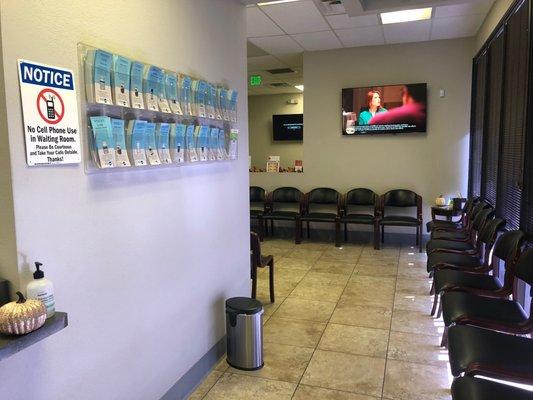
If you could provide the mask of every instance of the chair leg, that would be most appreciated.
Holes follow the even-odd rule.
[[[436,294],[435,293],[435,282],[433,279],[429,294],[432,295]]]
[[[419,229],[419,252],[421,253],[423,252],[422,243],[422,233],[423,227],[422,229],[422,224],[420,224]]]
[[[344,241],[346,242],[348,241],[348,237],[347,224],[344,224]]]
[[[270,224],[270,232],[272,233],[270,233],[273,238],[274,234],[274,226],[273,219],[271,219]]]
[[[264,221],[262,217],[260,217],[258,218],[259,230],[259,238],[261,242],[263,241],[264,237]]]
[[[384,243],[385,234],[384,225],[382,225],[381,228],[381,243]]]
[[[257,285],[257,269],[256,267],[252,277],[252,293],[251,297],[254,299],[256,299]]]
[[[420,227],[416,226],[416,245],[418,246],[420,241],[419,232],[419,228]]]
[[[448,344],[448,331],[449,327],[445,325],[442,337],[440,346],[446,348],[447,348]]]
[[[380,249],[379,230],[380,229],[378,224],[376,221],[374,224],[374,249],[378,250]]]
[[[340,221],[337,219],[336,218],[335,225],[335,246],[337,247],[341,247],[340,230]]]
[[[301,244],[302,228],[302,222],[300,218],[295,218],[295,244]]]
[[[437,308],[437,306],[439,302],[439,294],[437,293],[435,293],[434,296],[433,306],[430,315],[433,316],[434,316]]]
[[[271,303],[274,303],[275,301],[274,286],[274,261],[273,259],[269,265],[269,283],[270,295],[270,299]]]
[[[439,301],[437,312],[436,318],[438,319],[439,318],[442,316],[442,301]]]
[[[310,239],[310,223],[308,220],[306,224],[307,230],[307,238]]]

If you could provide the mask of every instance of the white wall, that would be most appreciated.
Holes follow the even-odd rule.
[[[250,155],[252,158],[252,166],[256,166],[264,169],[269,155],[279,155],[281,160],[281,167],[294,167],[294,160],[303,160],[303,143],[290,141],[273,142],[272,119],[272,115],[279,114],[299,114],[303,113],[303,94],[299,93],[297,94],[257,95],[249,96],[248,100],[249,132],[249,141]],[[288,99],[294,99],[298,100],[298,104],[287,104]]]
[[[439,194],[450,196],[460,192],[466,196],[467,186],[471,75],[472,38],[407,44],[368,47],[304,53],[304,113],[305,119],[304,174],[251,174],[251,183],[270,190],[280,186],[291,185],[306,191],[314,187],[329,186],[343,192],[356,187],[368,187],[380,194],[394,188],[405,188],[414,190],[424,197],[424,220],[430,220],[430,207]],[[427,134],[422,134],[351,137],[343,137],[341,133],[341,88],[382,84],[417,83],[428,82],[428,117]],[[442,88],[446,89],[446,98],[440,98],[438,91]]]
[[[475,39],[474,54],[477,53],[482,46],[491,34],[504,15],[511,6],[516,0],[496,0],[493,5],[491,9],[487,15],[483,23],[479,29]]]
[[[43,262],[46,275],[55,282],[57,309],[70,313],[68,328],[2,362],[0,384],[2,399],[77,399],[158,399],[224,335],[224,299],[249,292],[248,211],[246,60],[244,7],[234,0],[90,1],[2,1],[0,9],[17,245],[20,272],[28,278],[28,265],[36,260]],[[26,167],[16,59],[21,58],[74,69],[80,97],[77,42],[82,42],[143,61],[229,85],[239,91],[240,160],[234,162],[141,172],[85,175],[83,165],[31,168]]]

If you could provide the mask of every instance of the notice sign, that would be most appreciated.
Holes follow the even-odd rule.
[[[20,89],[24,120],[24,127],[26,147],[26,157],[28,166],[79,163],[81,159],[80,139],[77,102],[72,70],[49,66],[26,60],[18,60]]]

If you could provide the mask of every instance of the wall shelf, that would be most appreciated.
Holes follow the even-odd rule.
[[[25,335],[17,336],[0,335],[0,361],[9,357],[38,342],[63,329],[68,326],[68,320],[67,313],[61,312],[56,312],[53,317],[48,318],[42,327]]]

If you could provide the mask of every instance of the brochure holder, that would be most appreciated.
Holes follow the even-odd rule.
[[[86,131],[85,162],[86,173],[91,173],[151,169],[224,161],[237,158],[237,140],[231,134],[236,118],[237,92],[220,85],[162,68],[127,57],[83,44],[78,44],[78,52],[82,83],[85,93],[82,105],[86,112],[81,114]]]

